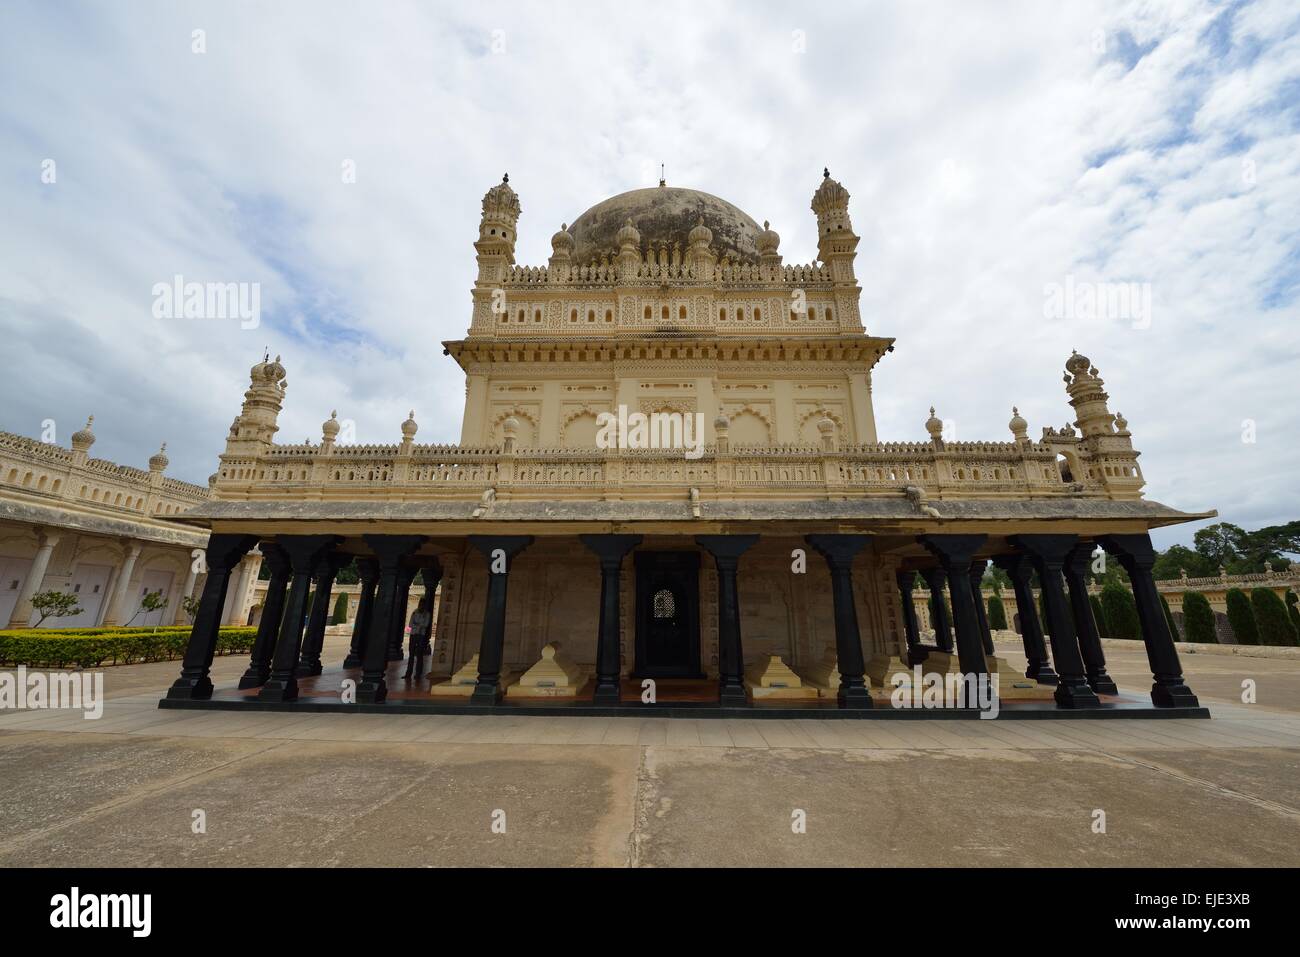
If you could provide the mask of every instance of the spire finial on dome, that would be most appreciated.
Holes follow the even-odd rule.
[[[508,172],[503,174],[503,181],[502,179],[503,184],[509,184],[509,179]]]
[[[824,178],[827,179],[829,178],[829,171],[828,167],[824,167],[823,174]]]
[[[661,187],[666,187],[665,168],[665,164],[661,162],[661,174],[658,185]]]

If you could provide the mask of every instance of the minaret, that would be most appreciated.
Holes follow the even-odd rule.
[[[1075,423],[1085,438],[1114,435],[1112,425],[1114,418],[1107,406],[1108,394],[1103,390],[1104,382],[1087,357],[1074,351],[1064,366],[1068,375],[1066,388],[1077,417]]]
[[[818,258],[829,270],[834,284],[836,312],[840,327],[859,330],[862,326],[859,314],[858,302],[861,291],[857,284],[854,267],[859,238],[853,231],[848,209],[849,193],[841,184],[830,178],[829,169],[824,169],[822,182],[812,198],[811,207],[818,220]]]
[[[489,189],[483,198],[479,238],[474,244],[477,254],[478,270],[477,287],[492,287],[504,281],[506,268],[514,264],[514,253],[517,236],[516,228],[521,209],[518,197],[511,187],[506,173],[501,183]]]
[[[222,459],[257,457],[268,451],[278,430],[277,421],[286,388],[285,371],[278,354],[273,362],[268,356],[250,369],[250,388],[246,391],[240,415],[233,421]]]
[[[1086,356],[1073,351],[1065,365],[1065,383],[1076,418],[1074,425],[1082,432],[1077,447],[1084,453],[1089,466],[1089,477],[1106,488],[1113,498],[1139,498],[1144,482],[1137,461],[1139,453],[1134,450],[1126,420],[1109,412],[1104,384],[1097,370]]]

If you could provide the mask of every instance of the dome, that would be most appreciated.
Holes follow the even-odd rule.
[[[72,449],[79,451],[87,451],[94,442],[96,437],[93,432],[93,426],[94,416],[91,415],[83,429],[79,430],[72,435],[71,439]]]
[[[169,459],[165,454],[166,444],[164,441],[157,453],[150,457],[148,464],[151,471],[164,471],[169,464]]]
[[[677,243],[684,253],[691,244],[690,233],[701,221],[711,231],[714,248],[719,257],[729,253],[732,259],[753,263],[758,261],[758,240],[762,230],[752,218],[735,206],[713,195],[692,189],[659,186],[629,191],[609,198],[593,206],[576,219],[569,230],[575,241],[573,260],[579,264],[586,264],[608,254],[612,259],[619,250],[618,233],[630,220],[639,232],[643,243],[656,250],[662,243],[671,249]]]

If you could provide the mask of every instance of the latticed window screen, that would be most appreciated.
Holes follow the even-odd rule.
[[[671,590],[664,588],[654,594],[652,603],[653,611],[653,617],[657,619],[673,619],[676,614],[675,596]]]

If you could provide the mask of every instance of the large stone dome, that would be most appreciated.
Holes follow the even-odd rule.
[[[763,231],[752,218],[735,206],[713,195],[692,189],[659,186],[629,191],[604,200],[584,212],[568,229],[576,242],[572,257],[575,263],[585,264],[606,254],[613,258],[620,248],[616,235],[629,219],[640,233],[642,247],[658,248],[662,241],[671,249],[678,242],[684,255],[690,244],[688,235],[701,218],[713,234],[711,246],[720,258],[728,252],[733,260],[758,262],[758,239]]]

